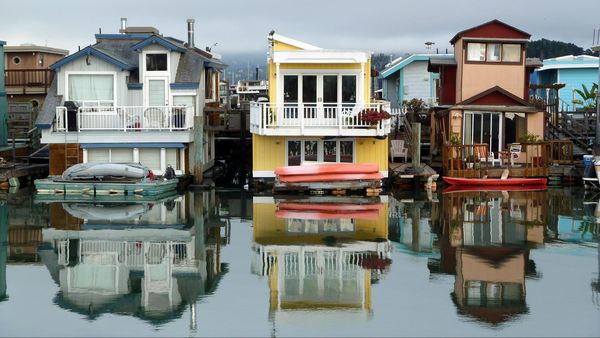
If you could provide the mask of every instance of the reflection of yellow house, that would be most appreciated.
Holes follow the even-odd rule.
[[[388,231],[387,202],[379,212],[379,219],[317,219],[279,218],[275,216],[277,207],[272,198],[255,197],[253,207],[254,222],[253,235],[254,243],[253,272],[262,276],[268,276],[269,286],[271,291],[270,309],[277,313],[288,310],[343,309],[352,309],[362,312],[371,310],[371,281],[384,271],[390,263],[390,245],[387,239]]]
[[[272,32],[269,36],[268,70],[269,101],[252,104],[250,129],[253,134],[253,178],[258,179],[273,178],[275,168],[288,165],[299,165],[308,161],[348,163],[378,163],[381,172],[386,176],[388,169],[388,151],[387,142],[384,138],[390,131],[390,119],[372,125],[360,118],[360,113],[365,110],[376,111],[389,110],[389,102],[373,102],[370,97],[371,63],[370,53],[362,51],[327,50],[276,34]]]

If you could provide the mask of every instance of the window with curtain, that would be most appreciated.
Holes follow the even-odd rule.
[[[503,44],[502,47],[502,61],[505,62],[520,62],[521,60],[521,45],[517,44]]]
[[[100,105],[103,106],[114,106],[114,75],[110,74],[70,74],[68,77],[68,101],[78,101],[81,105],[86,106]]]
[[[487,45],[487,61],[494,62],[499,62],[501,61],[501,57],[500,52],[501,54],[501,44],[497,43],[490,43],[488,44]]]
[[[467,61],[485,61],[486,53],[486,44],[484,43],[468,43],[467,46]]]

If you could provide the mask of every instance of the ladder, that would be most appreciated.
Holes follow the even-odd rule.
[[[76,164],[80,163],[80,147],[79,143],[64,143],[64,153],[65,167],[64,165],[65,170],[70,167]]]

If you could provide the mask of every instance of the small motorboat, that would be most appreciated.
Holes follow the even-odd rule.
[[[546,185],[548,180],[547,178],[464,178],[450,177],[444,176],[443,179],[445,182],[451,185],[472,186],[512,186],[535,185]]]
[[[65,170],[62,175],[62,179],[67,180],[78,180],[111,177],[117,178],[140,179],[154,176],[151,170],[139,163],[114,163],[100,162],[98,163],[80,163],[72,166]]]
[[[330,182],[341,181],[364,180],[379,180],[383,179],[383,175],[379,171],[378,164],[374,163],[355,164],[351,163],[319,163],[297,166],[292,166],[280,167],[275,170],[277,177],[280,182],[290,183],[313,182]]]

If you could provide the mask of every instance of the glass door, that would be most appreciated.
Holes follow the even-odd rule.
[[[148,78],[146,81],[146,96],[145,101],[147,106],[144,110],[143,114],[144,122],[144,126],[150,128],[161,128],[166,127],[167,121],[168,123],[167,112],[165,106],[168,106],[168,95],[167,78]]]
[[[319,103],[320,116],[324,119],[324,124],[328,125],[335,126],[337,122],[337,112],[339,108],[338,83],[338,75],[324,75],[320,77],[321,84],[320,88],[321,94],[321,99]]]
[[[317,109],[317,75],[302,75],[302,101],[304,109],[304,120],[314,120],[318,118]]]
[[[502,128],[501,117],[501,113],[477,112],[465,112],[464,117],[464,128],[463,132],[464,140],[464,144],[488,144],[490,151],[498,153],[502,148],[502,141],[501,132]]]

